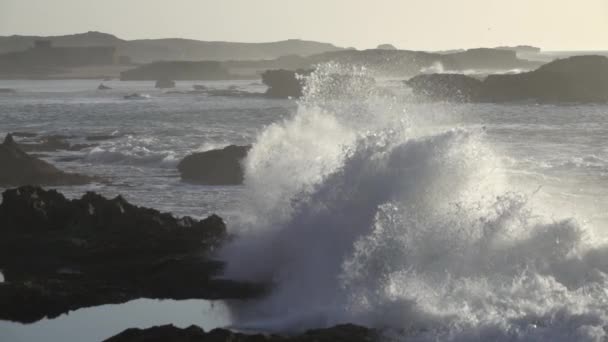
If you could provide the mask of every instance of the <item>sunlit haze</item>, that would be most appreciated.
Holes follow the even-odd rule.
[[[150,0],[52,0],[1,0],[0,5],[0,35],[62,35],[93,30],[114,34],[124,39],[158,38],[175,37],[210,40],[253,42],[272,41],[296,38],[329,42],[344,47],[370,48],[382,43],[390,43],[402,49],[434,50],[486,46],[525,44],[540,46],[548,50],[608,50],[608,1],[604,0],[464,0],[458,1],[436,0],[310,0],[304,1],[282,0],[220,0],[180,0],[172,1]]]

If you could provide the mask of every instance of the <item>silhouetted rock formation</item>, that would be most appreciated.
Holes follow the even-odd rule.
[[[174,88],[175,86],[175,82],[171,80],[167,79],[159,79],[161,80],[157,80],[155,84],[155,88],[163,89],[170,88]]]
[[[303,79],[298,79],[297,75],[306,75],[310,74],[310,70],[305,71],[305,70],[292,71],[288,70],[268,70],[262,74],[262,82],[269,87],[265,95],[274,98],[297,98],[301,97],[304,83]]]
[[[477,100],[483,83],[477,79],[463,75],[457,74],[426,74],[416,76],[405,83],[412,88],[414,95],[437,101],[448,101],[465,102]]]
[[[390,44],[379,44],[376,49],[383,50],[397,50],[397,49],[394,45]]]
[[[31,156],[24,152],[14,141],[12,135],[8,134],[0,148],[0,186],[11,186],[32,184],[49,185],[77,185],[89,183],[94,180],[93,178],[77,174],[68,173],[61,171],[52,165],[44,161]]]
[[[517,101],[533,100],[533,101],[554,103],[559,102],[582,102],[586,103],[599,102],[608,102],[608,58],[601,56],[578,56],[557,60],[542,66],[535,71],[510,75],[489,75],[484,82],[480,97],[482,101],[494,102]]]
[[[523,68],[538,67],[538,63],[518,59],[515,51],[493,49],[487,48],[477,48],[445,55],[442,56],[441,62],[446,70],[463,71],[472,69],[475,70],[505,70],[519,68]]]
[[[241,163],[251,148],[251,146],[241,146],[231,145],[222,149],[196,153],[186,156],[178,165],[178,169],[181,174],[182,180],[193,183],[211,185],[235,185],[242,184],[244,176],[244,172]]]
[[[503,50],[509,50],[514,51],[518,53],[539,53],[542,51],[541,48],[527,45],[520,45],[516,46],[502,46],[496,47],[496,49]]]
[[[111,88],[107,86],[106,87],[103,83],[98,86],[98,90],[109,90],[113,88]]]
[[[331,328],[310,330],[304,333],[290,336],[280,335],[250,334],[238,333],[223,329],[216,329],[206,332],[198,326],[192,326],[182,329],[169,325],[153,327],[148,329],[129,329],[115,336],[104,341],[105,342],[210,342],[262,342],[266,341],[271,342],[369,342],[381,340],[381,335],[376,330],[350,324],[343,324]]]
[[[479,102],[497,102],[532,101],[543,103],[577,102],[584,103],[603,103],[608,102],[608,58],[601,56],[577,56],[551,62],[533,71],[517,74],[491,75],[481,82],[465,75],[421,75],[413,78],[406,83],[412,87],[415,94],[425,95],[432,100],[452,100],[456,99]],[[457,94],[466,95],[459,98]]]
[[[208,61],[197,62],[175,61],[169,62],[157,62],[141,66],[121,73],[121,80],[151,80],[153,81],[166,79],[171,80],[226,80],[235,78],[224,68],[220,62]]]
[[[122,303],[136,298],[189,299],[249,298],[261,293],[261,287],[215,278],[222,270],[222,263],[209,259],[207,255],[226,238],[226,229],[222,219],[214,215],[200,221],[188,217],[176,218],[169,214],[132,205],[119,196],[110,200],[94,193],[87,193],[81,199],[69,200],[54,190],[46,191],[37,187],[27,186],[5,191],[0,209],[0,268],[4,272],[5,283],[0,283],[0,319],[24,322],[31,322],[47,317],[53,317],[79,308],[112,303]]]

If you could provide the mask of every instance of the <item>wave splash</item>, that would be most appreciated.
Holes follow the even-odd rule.
[[[483,129],[444,129],[406,111],[392,99],[375,95],[367,82],[357,82],[365,72],[327,64],[309,78],[303,100],[293,118],[271,126],[261,133],[246,162],[246,193],[240,237],[221,252],[228,263],[227,277],[275,283],[272,293],[256,302],[232,305],[235,326],[246,329],[292,331],[350,323],[390,329],[412,341],[530,340],[597,341],[606,339],[608,324],[608,249],[594,238],[591,230],[570,219],[556,221],[538,216],[529,201],[536,188],[525,194],[509,192],[508,178],[501,172],[500,159],[485,141]],[[348,90],[338,98],[328,92],[323,80],[335,73],[347,74]]]

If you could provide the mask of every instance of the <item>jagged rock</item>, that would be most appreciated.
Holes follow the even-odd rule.
[[[209,342],[262,342],[266,341],[273,342],[368,342],[381,340],[381,335],[376,330],[350,324],[336,326],[331,328],[311,330],[302,334],[292,335],[248,334],[234,332],[224,329],[216,329],[206,332],[198,326],[192,326],[182,329],[169,325],[159,326],[146,329],[131,328],[103,342]]]
[[[178,165],[178,169],[181,174],[182,180],[193,183],[211,185],[233,185],[242,184],[244,176],[244,172],[241,163],[252,146],[241,146],[231,145],[221,149],[196,153],[186,156]]]
[[[200,221],[187,217],[179,218],[151,209],[134,206],[119,196],[113,199],[107,199],[95,193],[87,193],[81,199],[69,200],[56,191],[27,186],[4,191],[0,211],[0,265],[6,281],[0,284],[0,319],[24,322],[31,322],[47,317],[54,317],[78,308],[122,302],[139,298],[180,299],[206,299],[249,298],[260,294],[263,287],[218,278],[223,267],[222,263],[210,259],[209,255],[227,236],[225,224],[222,219],[214,215]]]
[[[286,70],[268,70],[262,74],[262,82],[269,87],[265,95],[274,98],[298,98],[302,96],[304,81],[298,78],[297,75],[308,75],[311,71],[300,70],[296,71]]]
[[[414,95],[431,100],[440,101],[450,101],[465,102],[472,101],[477,99],[481,90],[482,82],[477,79],[463,75],[457,74],[424,74],[413,77],[405,83],[412,88]]]
[[[109,90],[113,88],[106,86],[102,83],[102,85],[101,83],[98,87],[98,90]]]
[[[77,174],[63,172],[52,165],[44,161],[29,155],[21,149],[19,145],[14,141],[12,135],[8,134],[3,142],[0,146],[0,174],[0,186],[9,186],[33,184],[46,185],[75,185],[86,184],[96,179],[86,176]]]

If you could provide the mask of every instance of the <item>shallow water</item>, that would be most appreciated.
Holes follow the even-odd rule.
[[[51,320],[47,319],[28,325],[0,321],[0,341],[21,342],[37,341],[60,342],[71,341],[88,342],[98,342],[117,334],[129,328],[146,328],[158,325],[171,324],[184,328],[195,324],[207,330],[227,325],[230,321],[228,312],[223,304],[200,300],[174,301],[164,301],[141,299],[118,305],[105,305],[93,308],[87,308],[74,311]]]
[[[244,236],[234,247],[224,250],[222,256],[231,263],[230,276],[279,282],[279,291],[268,299],[245,306],[231,306],[234,325],[247,329],[294,330],[350,321],[376,326],[389,325],[415,332],[409,337],[418,340],[601,340],[607,327],[608,298],[603,289],[606,275],[604,239],[608,231],[608,105],[463,104],[412,104],[398,81],[384,84],[394,96],[376,97],[352,85],[349,98],[325,99],[320,77],[317,92],[296,105],[295,101],[171,94],[152,89],[152,82],[104,82],[115,89],[104,93],[95,90],[99,81],[0,81],[0,88],[18,88],[18,94],[0,95],[0,133],[15,131],[74,135],[73,142],[82,142],[85,135],[114,134],[118,137],[79,152],[51,152],[46,158],[63,169],[106,177],[113,183],[59,189],[72,197],[91,189],[109,196],[120,194],[133,203],[183,215],[202,217],[215,212],[228,219],[229,229]],[[247,184],[233,187],[209,187],[181,183],[174,166],[188,153],[235,144],[256,144],[247,162]],[[264,87],[247,81],[204,83],[210,87],[225,88],[235,83],[242,90],[262,92]],[[121,97],[130,92],[150,93],[150,99],[128,101]],[[187,316],[188,309],[177,304],[157,310]],[[202,325],[212,318],[196,316]],[[193,83],[178,83],[186,91]],[[131,316],[147,314],[136,310]]]

